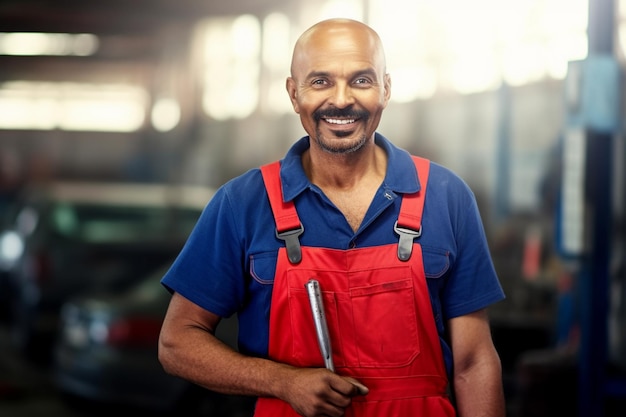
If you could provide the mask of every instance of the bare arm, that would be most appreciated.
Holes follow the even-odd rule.
[[[359,394],[357,387],[351,383],[349,378],[344,378],[325,369],[298,368],[264,359],[245,356],[235,351],[214,336],[220,317],[203,309],[176,293],[172,297],[162,328],[159,343],[159,359],[166,372],[183,378],[208,389],[222,393],[266,397],[277,397],[289,403],[302,416],[315,416],[319,415],[340,416],[351,401],[351,397]]]
[[[502,381],[502,370],[499,356],[493,344],[486,310],[479,310],[477,312],[450,320],[450,334],[454,359],[454,388],[456,396],[458,413],[458,417],[505,417],[505,404]]]

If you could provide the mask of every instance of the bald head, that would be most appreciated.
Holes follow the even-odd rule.
[[[382,74],[386,71],[386,66],[384,50],[379,36],[372,28],[361,22],[355,20],[340,18],[335,18],[322,21],[314,25],[304,32],[297,41],[294,50],[291,65],[291,76],[297,78],[302,69],[311,65],[310,59],[319,54],[323,55],[328,52],[340,50],[347,54],[352,51],[368,53]]]

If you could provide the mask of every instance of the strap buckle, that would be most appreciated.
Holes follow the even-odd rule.
[[[285,243],[288,258],[292,264],[296,264],[300,262],[302,258],[301,248],[299,240],[299,236],[304,232],[304,228],[301,223],[299,228],[287,230],[279,233],[276,229],[276,237],[284,241]]]
[[[404,227],[399,226],[397,220],[394,225],[394,231],[399,235],[398,252],[398,258],[402,261],[408,261],[411,256],[413,244],[414,239],[420,237],[422,232],[422,226],[417,230],[411,229]]]

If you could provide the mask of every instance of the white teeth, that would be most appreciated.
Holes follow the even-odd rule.
[[[355,119],[326,119],[327,122],[333,124],[347,124],[354,123],[355,121]]]

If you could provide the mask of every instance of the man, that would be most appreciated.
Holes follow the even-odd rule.
[[[465,184],[447,169],[399,149],[375,131],[390,97],[391,84],[380,39],[371,28],[354,20],[334,19],[319,22],[303,34],[296,43],[286,90],[308,136],[295,143],[282,161],[250,171],[222,186],[207,206],[189,240],[161,282],[174,294],[162,327],[159,356],[165,370],[213,391],[259,397],[254,416],[453,416],[504,416],[504,406],[500,361],[490,335],[485,307],[504,298],[489,253],[474,196]],[[320,283],[336,373],[326,368],[319,351],[305,285],[312,277]],[[213,336],[221,318],[237,313],[239,322],[239,352],[233,351]]]

